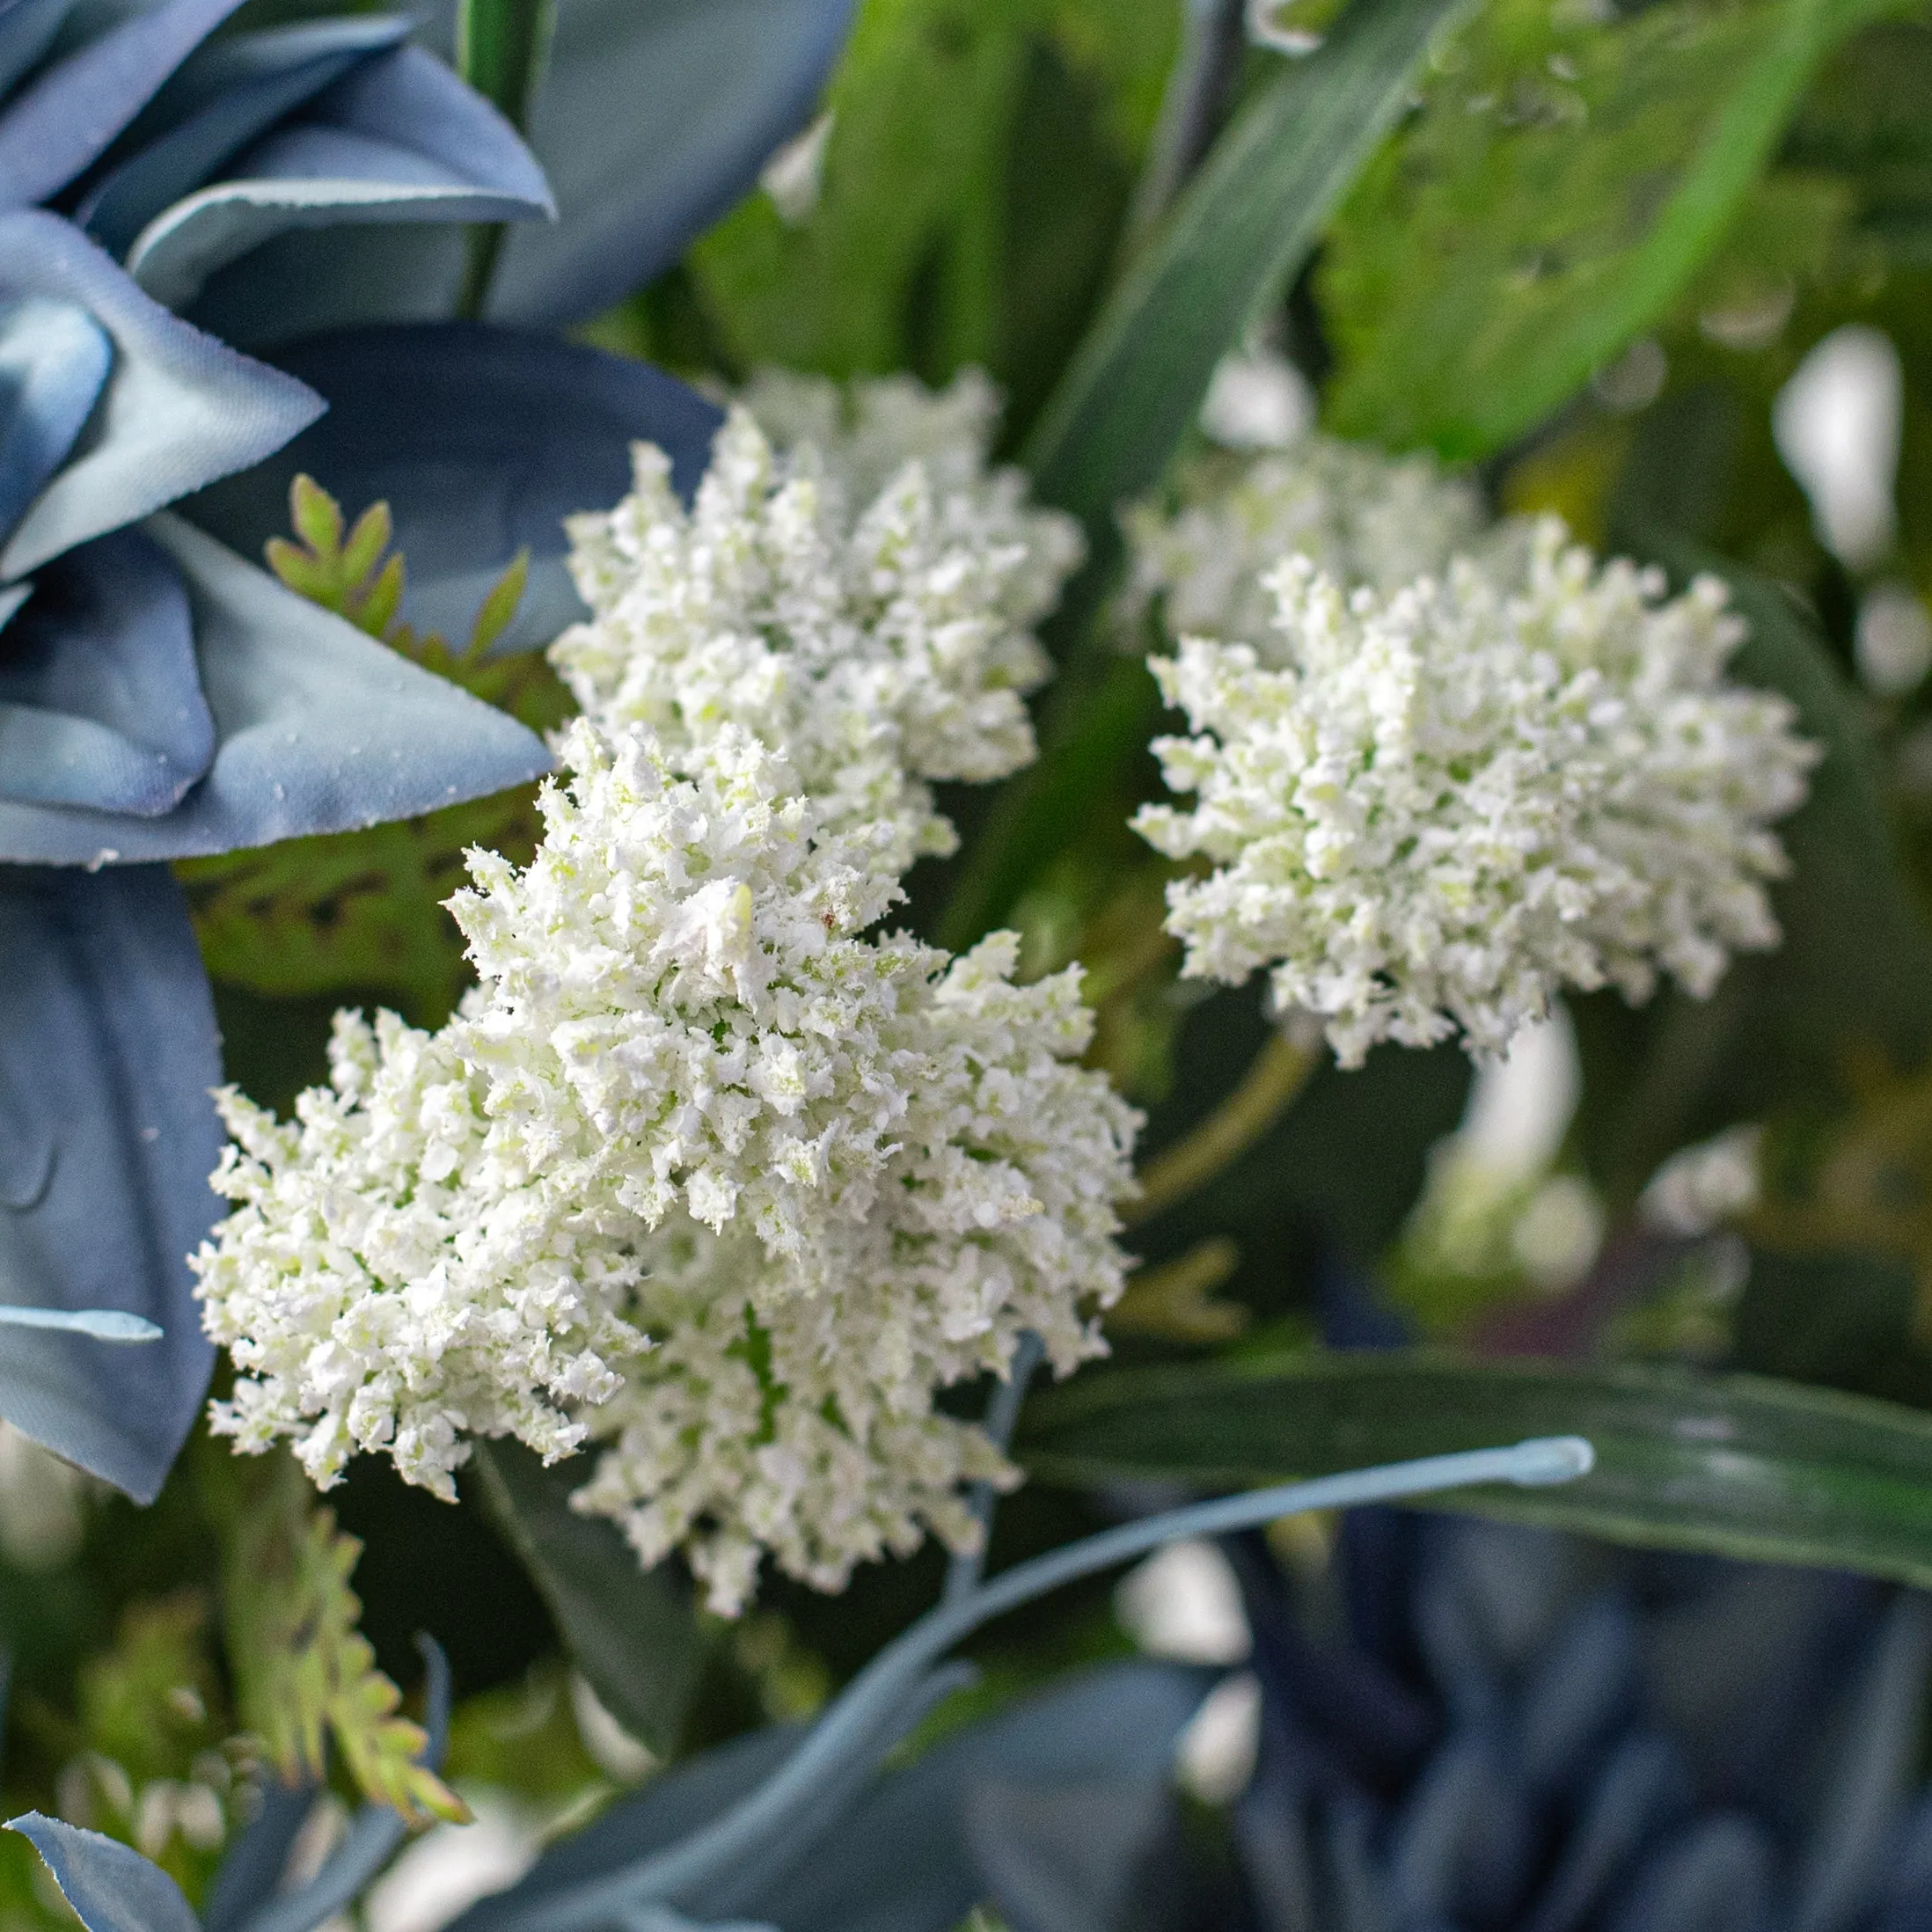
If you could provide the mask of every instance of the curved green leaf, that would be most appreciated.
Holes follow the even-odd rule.
[[[1431,1504],[1558,1526],[1627,1542],[1700,1550],[1738,1558],[1825,1565],[1932,1584],[1932,1416],[1895,1405],[1763,1378],[1709,1375],[1643,1363],[1584,1365],[1520,1359],[1479,1362],[1421,1354],[1370,1353],[1255,1362],[1220,1361],[1097,1374],[1039,1397],[1028,1409],[1016,1454],[1043,1479],[1072,1482],[1145,1476],[1228,1487],[1323,1474],[1373,1460],[1443,1453],[1512,1437],[1562,1431],[1587,1437],[1598,1452],[1594,1471],[1561,1489],[1467,1491]]]
[[[607,1710],[633,1736],[660,1754],[675,1751],[704,1658],[706,1644],[694,1621],[689,1590],[665,1565],[645,1571],[616,1526],[572,1511],[568,1497],[585,1479],[582,1466],[545,1467],[537,1455],[510,1440],[478,1443],[474,1460],[487,1508],[543,1596],[570,1656]]]
[[[1318,55],[1289,66],[1230,124],[1161,231],[1117,289],[1036,426],[1025,454],[1040,496],[1079,514],[1095,537],[1109,536],[1116,506],[1156,485],[1197,408],[1218,359],[1306,258],[1328,216],[1407,99],[1414,74],[1436,34],[1460,8],[1464,0],[1355,0]]]

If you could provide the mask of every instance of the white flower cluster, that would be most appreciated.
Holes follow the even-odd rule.
[[[1551,519],[1387,596],[1366,587],[1346,592],[1300,555],[1270,573],[1275,635],[1240,643],[1194,637],[1153,667],[1169,702],[1185,711],[1197,735],[1156,742],[1169,787],[1197,795],[1195,809],[1144,808],[1136,826],[1164,853],[1214,867],[1169,887],[1170,928],[1187,943],[1187,973],[1236,983],[1266,965],[1278,1006],[1314,1013],[1346,1065],[1382,1038],[1425,1046],[1460,1029],[1474,1051],[1495,1054],[1566,984],[1648,997],[1662,969],[1695,995],[1709,993],[1735,951],[1777,943],[1765,884],[1785,868],[1770,823],[1800,802],[1817,750],[1794,735],[1795,710],[1782,697],[1723,684],[1723,667],[1745,633],[1712,578],[1665,602],[1661,577],[1620,560],[1599,567]]]
[[[1032,631],[1081,555],[1077,524],[1027,505],[1019,472],[986,469],[994,398],[982,377],[933,397],[904,378],[855,385],[852,396],[813,378],[767,377],[731,412],[691,512],[677,501],[662,452],[639,446],[633,493],[610,512],[572,520],[574,574],[594,617],[559,638],[551,655],[588,715],[606,726],[646,723],[674,753],[735,723],[784,753],[806,793],[824,802],[832,822],[870,840],[880,867],[896,875],[921,854],[950,852],[955,833],[933,807],[929,781],[997,779],[1030,761],[1036,747],[1023,699],[1048,668]]]
[[[1475,545],[1485,522],[1479,496],[1469,482],[1445,476],[1426,453],[1392,459],[1367,447],[1309,433],[1286,449],[1255,454],[1211,450],[1180,466],[1167,502],[1138,505],[1123,516],[1131,558],[1124,608],[1136,614],[1158,599],[1167,634],[1250,640],[1268,634],[1274,605],[1262,581],[1267,571],[1288,553],[1301,553],[1338,584],[1392,591],[1424,574],[1440,574],[1453,556]]]
[[[646,1562],[683,1548],[721,1612],[743,1604],[763,1552],[819,1588],[840,1586],[854,1564],[935,1533],[958,1548],[977,1534],[958,1485],[1012,1474],[982,1432],[934,1410],[938,1387],[1007,1363],[1029,1328],[1062,1372],[1101,1347],[1093,1317],[1122,1287],[1115,1201],[1130,1188],[1134,1114],[1077,1063],[1091,1029],[1074,970],[1027,987],[1014,985],[1014,942],[999,934],[956,961],[907,939],[867,935],[897,888],[867,830],[803,794],[787,758],[735,721],[671,738],[578,721],[560,743],[568,782],[545,789],[543,841],[528,869],[472,853],[473,888],[451,901],[482,982],[441,1034],[339,1023],[333,1091],[307,1094],[282,1127],[232,1094],[223,1104],[237,1140],[216,1182],[238,1206],[196,1259],[207,1324],[241,1372],[215,1423],[250,1449],[290,1436],[315,1478],[329,1482],[355,1449],[387,1451],[407,1478],[449,1495],[472,1436],[511,1433],[551,1457],[590,1438],[604,1444],[579,1505],[618,1519]]]

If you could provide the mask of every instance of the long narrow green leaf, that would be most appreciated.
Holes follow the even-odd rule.
[[[1650,1365],[1576,1365],[1527,1360],[1475,1362],[1417,1354],[1358,1354],[1252,1364],[1219,1362],[1094,1374],[1030,1405],[1016,1453],[1042,1478],[1079,1483],[1115,1477],[1161,1477],[1218,1487],[1276,1482],[1383,1460],[1438,1454],[1519,1436],[1574,1432],[1594,1444],[1595,1470],[1560,1492],[1474,1491],[1453,1505],[1640,1544],[1687,1548],[1744,1558],[1840,1567],[1932,1584],[1932,1416],[1892,1404],[1761,1378],[1706,1375]]]
[[[1413,76],[1434,37],[1467,0],[1355,0],[1319,54],[1287,68],[1230,124],[1167,221],[1109,303],[1030,437],[1025,457],[1041,496],[1079,515],[1097,538],[1109,536],[1116,506],[1156,485],[1201,401],[1216,362],[1306,256],[1326,218],[1407,99]]]
[[[689,1590],[662,1566],[646,1573],[613,1524],[578,1514],[569,1507],[568,1495],[583,1480],[581,1467],[546,1468],[533,1453],[511,1441],[479,1442],[474,1458],[487,1508],[543,1595],[570,1657],[607,1710],[635,1738],[662,1755],[675,1749],[704,1658],[705,1644],[694,1621]]]

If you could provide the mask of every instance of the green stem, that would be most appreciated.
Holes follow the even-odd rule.
[[[519,132],[527,134],[535,98],[545,68],[555,25],[556,0],[458,0],[456,40],[456,69],[461,77],[497,108]],[[468,257],[458,310],[465,318],[478,319],[484,314],[506,231],[503,223],[475,225],[468,235]]]
[[[1235,1087],[1204,1120],[1149,1161],[1138,1175],[1139,1194],[1125,1211],[1130,1223],[1145,1220],[1188,1197],[1227,1167],[1265,1133],[1303,1088],[1321,1057],[1319,1045],[1298,1036],[1299,1029],[1277,1028]]]

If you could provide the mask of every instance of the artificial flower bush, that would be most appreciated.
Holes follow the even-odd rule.
[[[370,1932],[1158,1932],[1906,1930],[1922,1911],[1926,1636],[1932,926],[1927,916],[1921,191],[1932,25],[1675,1],[1598,15],[1532,0],[1356,0],[1328,21],[1226,0],[960,9],[950,0],[772,0],[689,10],[492,0],[337,18],[291,0],[17,0],[0,25],[0,1631],[14,1658],[0,1932],[317,1932],[348,1913]]]

